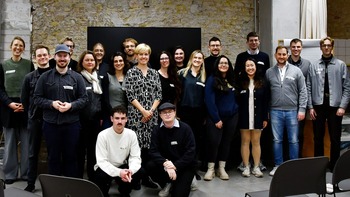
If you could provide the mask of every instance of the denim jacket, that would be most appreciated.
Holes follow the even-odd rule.
[[[338,59],[333,57],[330,62],[328,66],[329,95],[330,106],[335,107],[340,107],[344,109],[346,108],[349,102],[350,92],[350,83],[349,76],[346,64],[342,61]],[[313,63],[309,68],[307,80],[308,103],[308,107],[311,109],[315,105],[323,105],[324,93],[325,67],[324,62],[320,59]]]

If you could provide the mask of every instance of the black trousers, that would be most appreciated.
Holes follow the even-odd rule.
[[[164,187],[166,183],[172,183],[172,187],[171,194],[172,197],[188,197],[190,193],[191,188],[191,184],[195,173],[195,171],[194,167],[190,166],[190,167],[179,170],[176,171],[177,175],[177,176],[176,180],[170,180],[170,179],[162,164],[159,165],[152,161],[149,161],[146,166],[146,168],[150,175],[153,181],[157,182],[161,187]]]
[[[132,179],[131,183],[122,181],[120,177],[112,177],[99,168],[97,168],[95,172],[95,183],[100,189],[105,197],[109,197],[108,193],[111,186],[112,179],[113,180],[115,180],[119,187],[118,188],[120,194],[130,194],[132,189],[132,185],[135,183],[138,183],[140,180],[140,173],[138,172],[132,175]],[[128,165],[123,165],[118,168],[127,169],[128,167]]]
[[[206,139],[207,143],[206,145],[207,149],[206,153],[208,162],[225,161],[227,161],[230,152],[231,144],[233,137],[235,133],[238,119],[238,114],[236,114],[231,117],[226,118],[222,120],[223,122],[223,128],[219,129],[216,127],[214,122],[209,118],[207,120],[207,130]]]
[[[341,130],[342,124],[342,116],[337,116],[336,113],[339,107],[332,107],[325,105],[314,105],[314,109],[317,115],[315,120],[313,121],[314,141],[314,156],[324,156],[324,146],[325,124],[327,120],[329,134],[330,138],[331,147],[330,154],[330,162],[329,166],[332,171],[335,164],[340,155]]]
[[[28,127],[27,127],[29,134],[29,149],[28,170],[27,174],[28,178],[28,184],[35,184],[38,172],[38,158],[40,150],[42,137],[42,130],[43,120],[39,119],[30,119],[32,118],[28,119]]]
[[[96,159],[95,150],[97,137],[100,131],[99,120],[83,120],[85,121],[81,121],[81,129],[79,138],[78,151],[78,176],[79,178],[83,178],[85,163],[85,155],[86,157],[86,161],[87,165],[86,166],[88,179],[91,181],[94,181],[94,166],[96,163]]]

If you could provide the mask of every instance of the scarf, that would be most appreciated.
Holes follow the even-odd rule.
[[[97,76],[97,72],[95,71],[94,70],[92,74],[91,74],[87,71],[86,70],[82,70],[81,73],[84,78],[90,83],[92,84],[93,88],[93,92],[97,94],[102,94],[102,90],[99,84],[99,81]]]

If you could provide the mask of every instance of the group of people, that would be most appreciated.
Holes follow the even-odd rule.
[[[259,50],[260,41],[257,32],[249,32],[246,42],[248,49],[237,56],[235,64],[226,56],[221,54],[222,46],[220,39],[216,37],[210,38],[208,48],[211,56],[205,58],[204,53],[198,49],[192,52],[186,65],[184,48],[176,46],[173,52],[163,51],[159,54],[159,70],[153,69],[149,62],[151,47],[132,38],[124,39],[122,52],[115,52],[106,62],[104,46],[97,42],[91,51],[84,51],[77,62],[71,58],[75,45],[72,38],[66,37],[56,46],[53,59],[47,46],[37,45],[33,51],[35,66],[32,62],[21,57],[25,48],[25,41],[20,37],[15,37],[11,43],[12,57],[1,64],[0,75],[1,118],[5,140],[4,171],[7,185],[16,181],[20,170],[20,178],[28,182],[27,191],[34,191],[42,135],[45,139],[48,155],[48,170],[50,174],[83,178],[85,163],[88,178],[99,186],[106,197],[113,179],[117,182],[122,196],[129,196],[132,189],[140,189],[142,185],[155,188],[162,187],[159,196],[188,196],[190,191],[196,188],[198,160],[206,166],[204,180],[210,181],[216,176],[227,181],[229,177],[225,169],[230,153],[231,142],[238,129],[241,137],[242,176],[248,177],[252,174],[257,177],[263,177],[260,140],[269,121],[273,136],[274,168],[270,173],[271,177],[283,160],[283,138],[286,130],[290,160],[300,157],[303,143],[303,130],[307,108],[313,121],[315,156],[324,155],[323,141],[327,119],[331,142],[330,170],[332,169],[340,153],[341,122],[350,98],[350,83],[346,64],[333,56],[334,39],[328,37],[320,40],[321,59],[314,63],[301,58],[302,42],[299,38],[290,42],[290,56],[286,46],[278,46],[275,51],[276,65],[270,67],[269,55]],[[21,159],[17,161],[17,141],[21,141]],[[252,154],[252,167],[250,160]]]

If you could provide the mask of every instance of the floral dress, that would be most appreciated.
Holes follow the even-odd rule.
[[[129,104],[128,105],[128,127],[136,132],[139,142],[140,148],[144,148],[149,149],[151,140],[151,133],[158,120],[158,113],[155,109],[153,116],[148,122],[144,123],[141,122],[142,117],[142,113],[135,107],[131,103],[135,98],[146,110],[150,110],[155,100],[162,100],[161,85],[158,72],[154,69],[148,68],[146,76],[143,76],[142,72],[136,65],[127,72],[123,86],[124,86]]]

